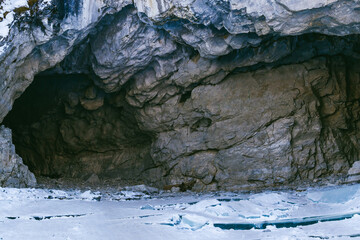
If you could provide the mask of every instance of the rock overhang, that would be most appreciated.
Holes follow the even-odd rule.
[[[150,175],[161,176],[161,180],[156,180],[163,185],[189,185],[199,190],[267,187],[278,184],[289,184],[295,180],[315,180],[332,174],[344,174],[357,157],[356,107],[354,98],[350,102],[348,95],[357,96],[356,87],[354,91],[349,91],[349,77],[340,78],[338,87],[330,76],[344,72],[349,73],[355,85],[357,72],[350,65],[355,65],[359,58],[359,1],[305,1],[295,6],[293,1],[261,1],[255,3],[247,1],[135,1],[133,5],[125,1],[98,1],[96,17],[87,17],[91,23],[64,20],[59,30],[51,36],[27,27],[21,31],[15,29],[8,37],[8,44],[13,44],[1,56],[3,66],[2,90],[4,97],[0,112],[3,119],[11,108],[14,101],[31,83],[34,76],[42,71],[51,77],[53,74],[64,74],[82,73],[88,75],[95,87],[108,94],[124,93],[117,104],[120,106],[127,105],[140,131],[150,133],[151,139],[148,151],[152,163]],[[268,98],[259,95],[262,90],[251,94],[252,78],[241,74],[243,71],[276,79],[268,83],[264,79],[258,78],[259,89],[267,88],[281,78],[282,74],[275,74],[279,71],[287,75],[279,85],[279,89],[298,77],[292,71],[301,75],[317,74],[318,79],[308,83],[313,89],[283,90],[290,93],[287,96],[282,91],[262,91]],[[276,117],[276,106],[271,107],[271,99],[275,92],[284,98],[280,99],[277,106],[287,109],[292,101],[295,108]],[[237,88],[240,93],[245,87],[248,91],[250,101],[243,105],[246,102],[243,95],[236,96],[234,100],[227,97]],[[293,145],[297,136],[292,136],[296,125],[302,136],[300,151]],[[14,35],[16,31],[23,37],[25,34],[40,35],[29,42],[22,42],[23,38]],[[339,149],[332,151],[334,156],[325,156],[324,150],[332,144]],[[248,116],[259,116],[256,120],[247,119],[239,113],[257,109]],[[333,89],[323,96],[320,93],[327,86],[324,79],[331,82]],[[89,14],[84,7],[72,15],[81,19],[82,14]],[[263,133],[269,135],[270,128],[278,129],[278,133],[272,132],[275,135],[264,139]],[[260,98],[265,101],[262,107],[250,106]],[[290,96],[292,92],[305,98],[302,100]],[[258,137],[253,138],[252,127],[258,130]],[[220,86],[230,85],[222,95]],[[236,98],[245,100],[231,107]],[[350,146],[348,149],[337,142],[342,141]],[[103,106],[101,104],[89,111],[96,111]],[[210,96],[209,102],[205,103],[203,99]],[[238,87],[236,81],[245,81]],[[313,119],[307,123],[303,118]],[[244,126],[250,127],[248,130],[241,129]],[[333,66],[337,60],[340,66]],[[227,112],[230,108],[236,112]],[[313,129],[307,132],[303,128]],[[222,135],[222,140],[215,140]],[[308,115],[300,111],[310,112]],[[303,70],[293,70],[303,67]]]

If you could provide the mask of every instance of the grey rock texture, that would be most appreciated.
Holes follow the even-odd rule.
[[[336,0],[317,0],[307,1],[277,0],[256,1],[240,0],[185,0],[145,0],[125,1],[97,0],[90,6],[87,1],[64,1],[53,1],[59,13],[40,12],[35,16],[20,15],[7,37],[1,40],[5,50],[0,54],[0,122],[13,129],[17,150],[31,170],[39,175],[88,179],[95,174],[100,181],[109,178],[184,190],[231,190],[260,188],[326,180],[335,182],[344,180],[350,167],[359,157],[358,121],[359,117],[360,1]],[[35,21],[27,21],[34,18],[49,19],[39,24]],[[20,97],[18,107],[13,102]]]
[[[359,158],[357,123],[356,117],[359,111],[358,102],[359,61],[357,60],[347,68],[343,59],[337,57],[329,60],[327,65],[324,58],[316,59],[300,64],[285,66],[269,70],[259,70],[254,72],[233,74],[217,85],[202,85],[193,89],[190,97],[183,104],[179,104],[180,95],[170,99],[160,106],[147,106],[145,111],[140,110],[137,117],[148,128],[160,127],[162,131],[152,146],[152,156],[156,163],[162,164],[170,173],[167,183],[178,184],[186,176],[189,182],[196,179],[196,189],[213,188],[212,184],[233,190],[241,186],[256,187],[286,184],[298,180],[310,180],[315,181],[330,174],[335,175],[347,172],[350,163]],[[352,77],[345,78],[346,74]]]
[[[342,36],[359,33],[360,16],[359,12],[360,2],[343,0],[332,1],[324,0],[295,2],[291,1],[249,1],[243,0],[221,1],[206,0],[170,1],[135,1],[133,6],[131,1],[97,1],[93,3],[91,7],[87,6],[88,2],[66,1],[65,6],[63,1],[55,1],[55,6],[64,12],[62,18],[47,12],[41,12],[32,18],[49,19],[38,26],[26,16],[21,16],[6,38],[0,43],[6,46],[0,57],[0,64],[5,67],[0,69],[1,82],[0,91],[2,97],[0,107],[0,121],[4,118],[11,108],[15,99],[28,87],[36,74],[57,65],[74,50],[77,54],[71,58],[57,71],[76,72],[91,71],[107,91],[117,91],[130,78],[140,76],[147,67],[155,70],[155,80],[162,80],[180,69],[183,73],[182,78],[190,78],[194,81],[213,75],[212,69],[216,67],[211,59],[244,49],[259,47],[258,52],[264,51],[270,43],[266,40],[275,36],[298,35],[308,33],[320,33],[331,35]],[[288,54],[285,49],[290,48],[285,40],[277,42],[275,47],[283,50],[274,56],[258,56],[255,61],[244,54],[241,58],[248,66],[259,62],[274,62],[284,54]],[[189,53],[189,49],[199,52],[201,60],[199,64],[209,66],[200,71],[204,76],[195,73],[186,62],[194,53]],[[88,63],[83,70],[80,65]],[[239,66],[226,66],[230,69]],[[90,40],[90,46],[84,45]],[[79,56],[82,51],[86,56]]]
[[[94,173],[101,179],[115,179],[120,182],[144,182],[169,188],[192,189],[198,191],[224,189],[229,190],[262,188],[325,180],[334,181],[343,179],[353,162],[359,160],[359,102],[360,96],[359,85],[360,61],[340,56],[315,58],[300,64],[294,64],[242,73],[231,73],[216,84],[204,83],[194,87],[186,99],[180,93],[156,105],[148,103],[140,108],[131,106],[125,99],[126,93],[108,94],[93,85],[86,76],[61,76],[56,80],[51,80],[51,76],[43,76],[31,85],[6,119],[4,123],[13,128],[18,152],[27,159],[27,163],[37,175],[80,178],[86,180]],[[104,104],[95,110],[87,108],[78,99],[87,98],[102,98]],[[47,95],[39,97],[46,90]],[[36,114],[37,109],[42,110]]]
[[[345,35],[358,33],[360,20],[359,7],[359,1],[311,0],[302,1],[280,0],[262,0],[258,1],[244,0],[219,1],[211,0],[190,0],[186,1],[178,0],[169,1],[135,0],[135,4],[139,12],[143,13],[153,21],[164,25],[165,29],[182,41],[198,50],[202,56],[211,57],[225,55],[235,49],[240,49],[247,45],[255,45],[261,42],[261,36],[268,35],[298,35],[311,32],[321,33],[331,35]],[[175,25],[167,22],[169,18],[185,20],[184,24]],[[249,36],[252,32],[256,36]]]
[[[356,182],[360,181],[360,161],[356,161],[349,170],[348,173],[349,176],[347,177],[346,182],[350,183],[352,182]]]
[[[11,130],[1,126],[0,129],[0,186],[7,187],[34,187],[36,184],[36,180],[34,174],[30,172],[27,166],[23,164],[22,160],[15,152],[15,147],[12,143],[12,139]]]

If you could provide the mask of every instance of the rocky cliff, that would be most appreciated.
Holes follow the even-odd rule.
[[[296,185],[311,182],[347,182],[348,170],[359,160],[360,94],[360,1],[336,0],[314,0],[310,1],[274,0],[249,1],[245,0],[142,0],[24,1],[24,6],[12,6],[5,0],[0,14],[3,20],[13,18],[7,33],[3,34],[0,46],[0,122],[12,130],[17,153],[37,176],[64,177],[85,179],[95,175],[102,181],[111,180],[120,183],[145,183],[160,187],[177,186],[184,190],[234,190]]]

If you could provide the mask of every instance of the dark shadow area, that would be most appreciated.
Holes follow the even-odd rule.
[[[34,81],[15,103],[12,110],[4,120],[3,124],[13,130],[13,140],[17,152],[35,175],[56,178],[74,178],[86,180],[90,178],[92,182],[109,179],[125,180],[134,183],[138,180],[143,180],[142,175],[145,170],[154,167],[149,151],[152,140],[152,134],[140,130],[131,108],[125,103],[123,92],[108,94],[96,87],[86,75],[48,75],[44,76],[37,76]]]

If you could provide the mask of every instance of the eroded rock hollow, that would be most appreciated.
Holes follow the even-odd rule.
[[[5,42],[9,45],[1,56],[3,69],[0,90],[3,95],[0,104],[2,124],[11,129],[16,150],[30,170],[37,176],[88,180],[96,178],[98,182],[110,181],[120,184],[134,184],[143,183],[162,188],[177,187],[199,191],[253,189],[287,186],[297,186],[305,183],[324,182],[341,183],[357,180],[359,155],[360,125],[360,21],[358,1],[306,1],[295,6],[291,1],[268,1],[254,5],[245,1],[190,1],[186,3],[175,1],[158,2],[157,7],[148,5],[151,1],[135,1],[135,5],[124,1],[96,1],[93,12],[86,8],[86,2],[72,6],[70,1],[55,1],[51,7],[61,9],[61,14],[50,16],[48,25],[23,22],[21,16]],[[21,39],[27,33],[35,37],[29,43]],[[38,18],[50,13],[43,11]]]
[[[241,187],[263,187],[290,183],[303,180],[320,180],[327,177],[345,177],[348,170],[359,157],[359,98],[360,64],[355,58],[340,56],[316,58],[299,64],[293,64],[267,69],[263,68],[254,71],[233,73],[215,84],[199,84],[190,91],[170,97],[167,101],[141,108],[128,104],[126,96],[132,87],[113,93],[106,93],[95,85],[86,75],[47,75],[36,77],[33,83],[17,101],[3,123],[12,130],[17,151],[34,174],[58,178],[62,177],[87,179],[94,173],[101,179],[110,179],[122,182],[144,182],[160,186],[186,184],[198,190],[215,190],[220,186],[229,189]]]
[[[107,94],[95,86],[86,75],[51,75],[36,77],[32,84],[16,102],[13,109],[5,119],[3,123],[13,130],[13,136],[17,151],[22,157],[32,172],[39,176],[47,176],[53,178],[58,178],[62,177],[86,179],[95,174],[104,179],[130,180],[134,181],[142,179],[144,171],[154,166],[150,156],[151,133],[140,130],[133,115],[133,111],[129,107],[124,100],[124,93]]]

